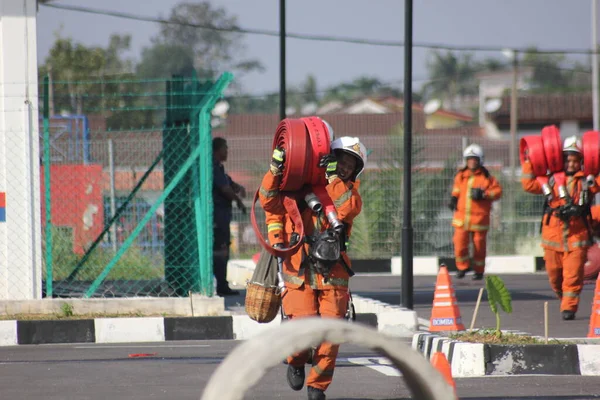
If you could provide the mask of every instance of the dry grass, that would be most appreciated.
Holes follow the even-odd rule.
[[[79,320],[99,318],[129,318],[152,317],[181,317],[181,315],[171,315],[163,313],[115,313],[117,314],[109,313],[96,313],[67,315],[55,313],[57,314],[22,314],[0,315],[0,320],[75,320]]]
[[[542,339],[526,335],[520,335],[509,333],[503,333],[499,334],[494,330],[480,330],[482,331],[465,332],[454,334],[449,337],[455,340],[459,340],[464,342],[503,345],[544,345],[545,341]],[[549,340],[548,344],[568,344],[571,342],[554,340]]]

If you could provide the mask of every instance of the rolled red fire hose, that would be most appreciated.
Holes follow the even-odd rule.
[[[562,148],[559,129],[554,125],[543,127],[541,134],[547,165],[551,173],[554,173],[562,171],[564,166],[562,154]]]
[[[533,169],[533,174],[536,176],[545,176],[548,172],[548,168],[541,136],[525,136],[520,141],[520,159],[522,164],[528,158],[532,165]]]
[[[255,193],[251,211],[251,222],[260,245],[270,253],[278,257],[284,258],[295,253],[304,243],[304,228],[300,212],[297,206],[296,197],[305,185],[323,185],[327,183],[325,179],[324,168],[319,168],[318,163],[321,157],[330,152],[330,140],[327,128],[321,119],[317,117],[307,117],[300,119],[284,119],[278,125],[273,142],[273,148],[278,147],[285,151],[285,166],[279,190],[283,200],[283,205],[294,225],[296,230],[300,237],[298,242],[290,248],[276,249],[266,242],[258,227],[255,212],[255,205],[259,198],[259,190]]]
[[[584,171],[585,175],[592,175],[596,176],[600,171],[600,132],[591,130],[584,133],[582,140],[583,151]]]

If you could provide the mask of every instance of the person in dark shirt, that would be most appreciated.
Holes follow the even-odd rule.
[[[213,217],[214,247],[213,245],[213,269],[215,278],[217,282],[217,295],[221,296],[236,295],[240,292],[231,289],[226,279],[227,275],[227,264],[229,259],[230,235],[230,225],[232,218],[232,203],[235,202],[238,208],[246,215],[246,208],[242,200],[246,195],[245,188],[232,180],[230,176],[226,174],[223,164],[227,159],[228,155],[228,148],[227,141],[223,138],[217,137],[212,140],[213,160],[213,200],[214,204]]]

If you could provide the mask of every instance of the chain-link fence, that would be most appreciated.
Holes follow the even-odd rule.
[[[212,193],[212,166],[211,137],[222,136],[228,140],[229,158],[225,164],[226,172],[247,190],[246,206],[250,208],[250,201],[269,165],[273,135],[280,118],[275,114],[235,114],[210,116],[208,111],[220,95],[218,84],[188,80],[139,81],[55,82],[40,85],[40,110],[40,118],[39,183],[41,216],[35,217],[36,204],[29,204],[30,213],[9,210],[6,215],[15,223],[41,226],[42,255],[23,249],[21,259],[40,257],[42,266],[38,277],[23,274],[24,268],[10,272],[34,283],[45,296],[78,297],[184,296],[191,292],[212,293]],[[412,191],[415,256],[452,256],[452,212],[447,208],[453,176],[462,163],[462,149],[469,143],[478,143],[485,149],[485,166],[502,182],[504,193],[502,199],[494,203],[488,245],[489,255],[539,253],[539,227],[541,199],[523,192],[520,186],[518,163],[514,182],[509,166],[509,141],[485,138],[478,127],[471,126],[448,129],[426,128],[423,113],[415,112],[414,117]],[[333,127],[337,137],[348,135],[360,137],[368,149],[368,164],[361,178],[360,192],[364,202],[363,211],[355,222],[349,249],[353,258],[386,258],[400,254],[403,200],[403,113],[382,114],[321,114]],[[260,249],[248,215],[233,209],[231,258],[249,258]],[[27,148],[7,156],[7,163],[26,163]],[[21,237],[8,236],[9,247],[27,241]],[[264,215],[257,204],[257,220],[264,221]],[[16,140],[20,135],[6,134],[6,140]],[[33,107],[29,112],[34,119],[38,111]],[[0,192],[0,218],[3,211],[2,196]],[[21,142],[9,146],[20,150]]]
[[[503,186],[503,198],[493,204],[488,250],[489,255],[539,253],[539,224],[541,216],[542,201],[539,197],[525,193],[520,186],[520,168],[517,162],[515,181],[511,183],[511,173],[509,165],[509,140],[493,140],[478,135],[478,129],[463,128],[444,130],[429,130],[418,124],[419,115],[415,115],[417,129],[413,137],[412,201],[415,256],[453,256],[451,219],[453,214],[448,208],[452,183],[457,169],[463,167],[462,151],[467,144],[479,143],[485,151],[485,165]],[[369,152],[366,170],[361,176],[360,192],[363,199],[363,210],[355,222],[349,250],[354,258],[386,258],[399,255],[401,250],[403,195],[403,149],[402,114],[366,115],[332,114],[321,116],[333,126],[336,137],[348,135],[361,137]],[[277,115],[230,115],[212,134],[224,136],[229,141],[229,158],[226,164],[227,171],[236,181],[252,191],[257,189],[269,163],[273,136],[278,120]],[[232,234],[232,251],[235,257],[247,258],[257,251],[257,243],[248,217],[235,210]],[[259,214],[257,220],[264,220]]]
[[[200,82],[194,79],[175,79],[168,81],[56,82],[43,84],[40,91],[45,112],[40,122],[42,133],[40,143],[44,267],[42,273],[46,297],[80,297],[186,296],[191,292],[211,295],[213,289],[212,256],[212,158],[210,112],[232,77],[227,72],[216,82]],[[50,109],[60,111],[62,115],[50,116]]]

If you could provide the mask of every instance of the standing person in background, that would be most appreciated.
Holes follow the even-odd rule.
[[[474,271],[473,280],[479,280],[483,279],[485,267],[487,240],[487,233],[489,229],[491,208],[492,202],[501,198],[502,188],[498,182],[483,165],[484,155],[482,148],[478,144],[473,144],[464,149],[463,156],[466,166],[455,175],[449,207],[454,213],[452,224],[454,228],[454,235],[453,240],[456,265],[458,270],[456,277],[461,280],[469,270],[471,260]],[[473,243],[474,250],[473,259],[469,255],[469,242]]]
[[[227,141],[223,138],[217,137],[212,140],[213,160],[213,200],[214,204],[213,219],[213,231],[214,235],[213,256],[213,270],[215,278],[217,282],[217,296],[239,295],[239,292],[230,288],[227,279],[227,264],[229,259],[231,239],[230,225],[232,218],[232,202],[235,202],[238,208],[246,215],[246,208],[242,200],[247,194],[244,187],[234,182],[225,172],[223,162],[227,161],[228,153],[228,148]]]

